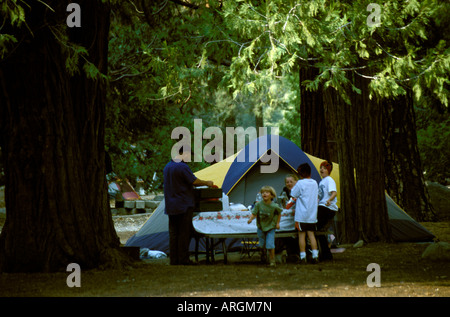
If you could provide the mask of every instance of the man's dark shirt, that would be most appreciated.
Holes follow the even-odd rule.
[[[165,210],[165,214],[170,215],[175,215],[185,213],[189,208],[193,208],[195,204],[193,183],[197,178],[192,172],[188,165],[184,162],[174,162],[172,159],[165,167],[163,171],[164,177],[164,188]]]

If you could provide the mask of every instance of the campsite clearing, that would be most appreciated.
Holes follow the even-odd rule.
[[[361,248],[346,247],[345,252],[334,254],[334,261],[311,265],[280,264],[273,268],[259,264],[257,256],[241,260],[238,253],[229,253],[229,264],[225,265],[220,260],[222,256],[216,255],[216,264],[207,264],[200,260],[200,265],[188,266],[169,266],[167,259],[139,261],[127,270],[94,270],[84,271],[81,267],[81,287],[68,288],[66,281],[69,273],[12,274],[0,273],[0,296],[58,296],[187,296],[252,297],[279,296],[283,297],[336,296],[450,296],[450,264],[446,262],[426,262],[420,258],[428,243],[371,243]],[[450,241],[450,222],[439,222],[435,223],[421,223],[442,241]],[[370,263],[379,263],[381,270],[381,287],[368,287],[366,282],[370,272],[365,271]],[[118,232],[121,241],[126,240],[133,232]]]
[[[242,223],[245,227],[246,221],[242,216],[248,214],[245,211],[246,207],[254,203],[256,194],[264,186],[269,184],[280,194],[285,184],[285,177],[289,174],[297,174],[296,169],[300,164],[306,163],[310,165],[312,169],[311,177],[319,183],[321,179],[319,173],[320,165],[323,160],[305,153],[293,142],[281,136],[277,137],[278,142],[273,142],[269,134],[252,141],[232,158],[223,160],[219,162],[194,173],[196,177],[213,181],[228,197],[229,202],[244,207],[236,209],[236,220],[238,215],[242,221],[236,221],[236,226],[231,222],[217,222],[216,224],[221,226],[226,230],[219,233],[224,234],[236,234],[247,233],[247,231],[243,232]],[[161,202],[148,220],[137,233],[126,241],[126,246],[131,246],[169,252],[169,246],[168,217],[164,214],[165,202]],[[386,194],[387,211],[392,232],[393,241],[399,242],[424,241],[429,241],[433,240],[433,234],[414,220]],[[279,156],[279,167],[276,173],[262,173],[259,166],[265,162],[264,155],[270,151]],[[338,202],[339,207],[340,195],[340,178],[339,165],[334,163],[332,176],[336,183]],[[226,244],[229,252],[236,242],[240,248],[240,241],[227,239]],[[252,148],[257,150],[256,162],[250,159]],[[215,232],[197,230],[196,225],[200,223],[194,220],[193,224],[197,231],[210,234]],[[335,218],[338,225],[342,218],[339,214]],[[191,242],[190,250],[195,251],[195,244]],[[256,226],[254,226],[254,233],[256,233]]]

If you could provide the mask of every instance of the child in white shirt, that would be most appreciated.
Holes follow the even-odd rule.
[[[328,230],[324,227],[330,220],[334,218],[337,211],[338,211],[337,200],[337,189],[335,181],[330,176],[333,166],[331,162],[327,161],[323,161],[320,165],[320,174],[322,178],[319,184],[319,194],[317,230]],[[330,248],[330,244],[325,236],[318,236],[318,243],[321,247],[321,260],[331,260],[333,257]]]
[[[313,260],[314,264],[318,262],[318,249],[315,235],[317,219],[318,198],[318,185],[316,181],[311,178],[311,168],[306,162],[298,167],[298,172],[302,179],[298,181],[291,191],[291,196],[297,198],[295,210],[295,225],[299,233],[300,260],[302,263],[306,263],[306,234],[310,240]]]

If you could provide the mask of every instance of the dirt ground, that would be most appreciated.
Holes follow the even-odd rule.
[[[274,268],[259,263],[259,256],[241,259],[239,252],[228,254],[228,264],[224,264],[220,254],[216,255],[216,262],[208,265],[203,257],[198,265],[188,266],[170,266],[167,259],[137,261],[134,265],[125,270],[97,270],[81,271],[81,287],[68,287],[66,282],[70,273],[34,274],[16,274],[0,273],[0,297],[90,297],[94,296],[133,297],[311,297],[337,296],[342,297],[386,297],[443,297],[450,297],[450,262],[427,262],[420,258],[428,243],[371,243],[359,248],[354,248],[349,244],[344,252],[334,254],[333,261],[322,262],[316,265],[279,264]],[[450,222],[422,223],[442,241],[450,242]],[[381,287],[368,287],[367,282],[368,276],[373,272],[365,270],[370,263],[380,264]],[[118,232],[123,243],[135,232]]]

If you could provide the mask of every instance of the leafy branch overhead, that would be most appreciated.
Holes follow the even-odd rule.
[[[381,27],[371,27],[367,26],[367,2],[353,2],[305,1],[288,5],[283,1],[268,1],[259,5],[253,5],[250,1],[224,2],[224,10],[223,14],[226,27],[240,36],[229,38],[228,42],[239,48],[233,59],[227,78],[232,89],[253,91],[263,80],[275,80],[287,75],[299,67],[314,67],[320,70],[319,75],[313,80],[304,83],[308,90],[316,90],[320,83],[335,88],[345,97],[352,75],[371,79],[371,95],[382,98],[387,98],[405,94],[405,87],[413,88],[417,100],[421,102],[422,86],[426,88],[448,107],[448,76],[450,57],[447,38],[436,40],[435,29],[448,29],[448,17],[443,13],[449,11],[449,3],[442,1],[411,1],[403,6],[394,1],[385,2],[381,7]],[[351,87],[355,92],[359,90],[355,87]]]
[[[72,75],[79,74],[82,69],[87,78],[107,80],[107,76],[100,71],[89,58],[88,48],[71,39],[70,33],[70,29],[67,24],[67,4],[62,3],[53,8],[45,2],[38,0],[39,4],[39,12],[33,12],[37,16],[42,17],[38,19],[30,19],[29,17],[32,13],[31,6],[24,1],[16,0],[5,0],[0,7],[0,11],[3,22],[1,29],[5,32],[0,35],[0,60],[6,60],[9,54],[12,54],[22,41],[26,41],[28,37],[35,38],[34,30],[38,30],[43,28],[47,28],[55,40],[60,44],[61,50],[67,58],[65,64],[67,72]]]

